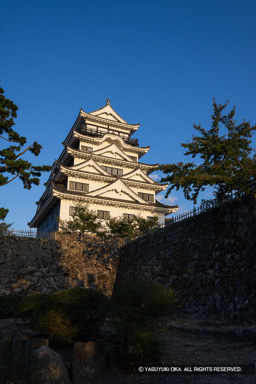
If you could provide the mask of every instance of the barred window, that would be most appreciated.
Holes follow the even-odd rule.
[[[123,169],[114,168],[112,167],[102,166],[103,169],[109,173],[113,175],[118,176],[123,175]]]
[[[123,215],[123,219],[126,221],[133,221],[134,219],[134,215],[132,214],[128,214],[124,213]]]
[[[93,152],[93,147],[83,146],[82,144],[81,149],[82,151],[89,152]]]
[[[149,194],[140,192],[138,192],[138,196],[144,200],[147,201],[154,202],[154,196],[153,194]]]
[[[133,161],[137,162],[137,157],[133,156],[129,156]]]
[[[85,192],[89,192],[89,184],[82,183],[71,181],[69,183],[69,189]]]
[[[100,219],[109,220],[110,218],[110,211],[106,211],[98,210],[97,213],[97,217]]]

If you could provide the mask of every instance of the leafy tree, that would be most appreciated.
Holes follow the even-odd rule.
[[[115,237],[125,238],[126,237],[132,237],[137,235],[141,235],[147,231],[156,228],[158,225],[158,218],[159,217],[155,216],[150,219],[146,219],[138,215],[134,215],[134,218],[131,220],[125,220],[121,217],[117,218],[111,218],[108,223],[109,230],[111,235]]]
[[[27,141],[26,137],[20,135],[12,128],[15,124],[14,120],[17,116],[18,107],[10,100],[4,97],[4,91],[0,86],[0,138],[4,141],[6,141],[11,144],[7,147],[0,150],[0,186],[4,186],[13,181],[14,179],[19,178],[22,182],[25,189],[30,189],[33,184],[38,185],[40,181],[39,176],[40,178],[42,172],[48,171],[52,168],[49,166],[34,166],[29,162],[21,158],[25,153],[29,151],[36,156],[38,156],[42,148],[42,146],[36,142],[26,147],[26,149],[23,148]],[[0,219],[3,220],[6,216],[8,212],[8,209],[0,208]]]
[[[2,207],[0,209],[0,220],[4,220],[7,215],[9,211],[9,210]]]
[[[180,145],[186,149],[185,155],[192,155],[192,158],[199,156],[202,162],[198,165],[193,162],[161,165],[160,168],[167,176],[161,179],[161,182],[169,182],[170,186],[167,192],[167,197],[174,188],[183,190],[186,199],[191,200],[196,204],[199,192],[204,191],[206,186],[213,186],[215,196],[220,199],[233,191],[244,192],[250,192],[250,183],[255,179],[256,167],[256,156],[251,144],[251,139],[256,128],[256,125],[251,126],[249,122],[244,120],[241,124],[237,125],[234,119],[235,113],[235,106],[228,114],[222,114],[228,103],[222,104],[217,104],[214,98],[213,103],[212,127],[207,130],[198,125],[193,126],[200,134],[200,136],[193,136],[191,141]],[[222,126],[225,130],[225,134],[220,133]]]
[[[84,236],[85,233],[94,233],[98,234],[102,230],[102,226],[101,221],[97,218],[97,214],[93,210],[89,210],[88,206],[85,206],[79,203],[74,207],[74,212],[70,215],[72,220],[64,220],[57,218],[59,225],[59,229],[67,233],[80,233]]]
[[[158,218],[159,217],[155,216],[150,217],[152,218],[146,219],[138,215],[135,217],[134,225],[135,223],[135,230],[137,234],[141,235],[149,230],[150,230],[154,229],[158,227]]]
[[[12,224],[13,223],[8,224],[5,222],[0,222],[0,233],[3,234],[8,234],[8,231]]]
[[[132,222],[130,221],[126,221],[122,218],[120,218],[114,217],[110,219],[107,224],[111,235],[114,237],[120,238],[124,238],[131,237],[135,235],[134,231],[134,227]]]

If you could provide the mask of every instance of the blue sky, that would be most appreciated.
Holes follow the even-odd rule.
[[[184,151],[179,143],[188,141],[192,136],[194,123],[210,127],[213,96],[219,104],[230,99],[230,106],[237,105],[237,122],[244,118],[255,124],[256,54],[256,1],[252,0],[111,0],[107,1],[101,0],[0,0],[1,36],[0,85],[5,89],[5,96],[13,100],[19,107],[15,128],[31,142],[37,140],[44,148],[38,158],[27,157],[37,164],[52,164],[62,150],[61,144],[75,120],[81,107],[87,112],[103,107],[108,97],[114,109],[129,123],[140,123],[141,127],[134,137],[138,138],[141,146],[151,145],[151,150],[142,160],[148,163],[170,163],[190,160],[183,156]],[[1,188],[1,205],[11,210],[6,219],[17,229],[25,229],[35,212],[35,203],[42,194],[48,175],[44,175],[39,187],[35,186],[29,191],[23,189],[21,182],[17,180]],[[182,193],[174,191],[167,203],[173,201],[180,205],[180,212],[191,208],[193,203],[185,201]]]

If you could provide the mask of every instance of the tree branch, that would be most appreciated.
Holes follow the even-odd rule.
[[[21,156],[28,151],[31,147],[31,144],[29,147],[22,152],[17,155],[15,159],[15,160],[19,157]],[[0,161],[0,163],[5,163],[6,160],[4,159]],[[6,165],[7,166],[3,167],[1,168],[6,168],[9,166]]]
[[[20,176],[20,174],[22,170],[22,169],[21,167],[19,171],[17,175],[16,173],[15,175],[12,179],[8,181],[3,184],[0,184],[0,187],[6,185],[15,179],[19,176]]]
[[[19,142],[14,140],[10,140],[2,136],[0,136],[0,138],[1,138],[9,142],[10,142],[21,144]]]
[[[236,160],[238,164],[239,166],[240,164],[241,169],[244,170],[244,167],[243,166],[237,157],[236,156]]]
[[[0,187],[6,185],[18,177],[20,174],[18,174],[15,176],[10,180],[4,183],[5,184],[0,184]]]
[[[16,159],[22,155],[26,152],[31,148],[31,144],[29,147],[22,152],[16,156]]]

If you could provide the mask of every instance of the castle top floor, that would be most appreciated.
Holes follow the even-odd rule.
[[[99,138],[104,136],[107,134],[114,134],[122,138],[126,144],[137,147],[139,145],[138,140],[131,137],[137,130],[141,124],[131,124],[127,123],[124,119],[117,114],[115,110],[111,106],[108,98],[105,106],[95,111],[88,113],[81,109],[77,118],[72,128],[63,143],[64,145],[68,145],[74,134],[74,132],[91,137]]]

